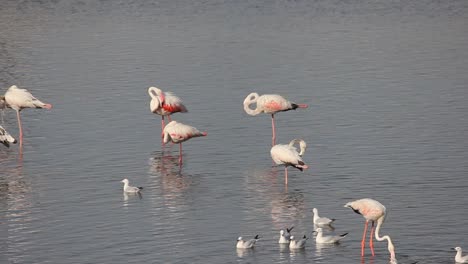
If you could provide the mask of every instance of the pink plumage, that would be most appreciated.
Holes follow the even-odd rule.
[[[166,125],[163,131],[163,143],[167,143],[170,141],[174,143],[179,144],[179,153],[180,151],[179,161],[180,165],[182,162],[182,142],[189,140],[190,138],[197,137],[206,136],[208,132],[201,132],[194,127],[180,123],[176,121],[172,121]]]
[[[245,99],[243,103],[245,112],[250,115],[254,116],[262,113],[271,114],[272,120],[272,146],[276,145],[276,139],[275,124],[274,115],[279,112],[294,110],[298,108],[306,108],[309,106],[305,104],[298,104],[291,102],[287,100],[283,97],[279,95],[275,94],[267,94],[259,96],[258,93],[250,93]],[[250,106],[256,102],[256,108],[251,110]]]
[[[287,167],[290,166],[294,167],[302,171],[308,167],[302,159],[302,156],[305,152],[307,146],[305,141],[301,139],[293,139],[288,145],[284,144],[278,144],[272,147],[270,151],[271,156],[273,160],[277,165],[281,165],[285,166],[285,184],[288,184],[288,174]],[[300,153],[294,146],[295,144],[299,144],[300,148]]]
[[[44,103],[36,98],[26,89],[21,89],[14,85],[9,88],[5,94],[4,99],[7,106],[13,109],[17,112],[17,117],[19,129],[20,136],[20,149],[22,146],[23,140],[23,136],[22,125],[20,115],[20,111],[25,108],[39,108],[52,109],[52,104]]]

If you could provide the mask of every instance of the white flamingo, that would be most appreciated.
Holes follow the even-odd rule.
[[[305,245],[308,238],[307,238],[305,234],[302,239],[298,240],[295,240],[295,237],[293,236],[290,237],[290,241],[289,248],[292,249],[301,249],[305,248]]]
[[[280,230],[280,238],[278,242],[280,244],[289,244],[290,242],[291,235],[290,233],[294,227],[290,227],[292,228],[286,228],[286,230]]]
[[[330,226],[331,228],[331,224],[335,221],[335,219],[331,219],[326,217],[320,217],[318,213],[318,209],[317,208],[313,208],[313,222],[317,227],[321,227]]]
[[[340,235],[333,235],[327,236],[323,235],[323,229],[321,228],[317,228],[315,232],[317,233],[316,239],[316,243],[321,244],[332,244],[339,243],[341,239],[342,239],[349,233],[345,233]]]
[[[355,212],[362,215],[366,220],[363,234],[361,244],[361,256],[364,256],[365,241],[367,230],[369,220],[372,222],[372,229],[370,235],[370,245],[372,256],[374,256],[374,249],[372,240],[372,236],[374,232],[374,222],[377,221],[377,226],[375,230],[375,236],[376,240],[380,241],[387,240],[388,244],[388,250],[390,254],[390,263],[397,263],[395,255],[395,250],[391,238],[387,235],[380,237],[379,231],[384,222],[386,215],[386,208],[379,202],[375,200],[369,198],[365,198],[346,203],[345,207],[351,208]]]
[[[302,171],[309,167],[303,162],[302,157],[305,152],[307,146],[305,141],[301,139],[293,139],[288,145],[282,144],[278,144],[272,147],[270,151],[271,156],[274,162],[278,165],[285,165],[285,184],[288,184],[288,174],[287,167],[292,166]],[[298,143],[300,147],[300,152],[293,146]]]
[[[298,108],[306,108],[309,106],[305,104],[298,104],[291,102],[287,100],[283,97],[279,95],[275,94],[266,94],[261,96],[257,93],[250,93],[245,99],[243,103],[245,112],[250,115],[253,116],[257,115],[261,113],[271,114],[272,120],[272,146],[276,145],[276,132],[274,115],[279,112],[285,111],[294,110]],[[256,103],[256,109],[251,109],[249,105]]]
[[[455,262],[458,263],[468,263],[468,255],[464,256],[462,256],[462,248],[460,247],[454,247],[456,248],[452,248],[457,251],[455,258]]]
[[[20,111],[25,108],[40,108],[51,109],[53,105],[44,103],[39,100],[32,95],[28,90],[18,88],[15,84],[9,88],[5,94],[4,99],[8,107],[9,107],[15,110],[17,114],[17,118],[19,129],[19,134],[20,148],[22,147],[23,139],[23,133],[21,120],[20,115]]]
[[[165,120],[164,118],[166,115],[170,122],[171,120],[170,115],[179,112],[183,113],[188,112],[187,109],[180,98],[175,95],[171,92],[164,92],[160,89],[156,87],[148,87],[148,93],[151,97],[150,108],[151,112],[162,116],[161,125],[161,131],[162,131],[161,135],[162,137],[165,125]]]
[[[208,132],[201,132],[194,127],[187,125],[183,124],[173,120],[164,127],[163,134],[163,142],[167,144],[170,140],[174,143],[179,144],[179,164],[182,164],[182,142],[191,139],[189,138],[197,137],[206,136]]]
[[[0,124],[0,143],[1,143],[7,147],[9,147],[10,142],[11,143],[15,144],[17,142],[15,138],[13,138]]]
[[[259,239],[259,235],[256,235],[253,239],[247,240],[243,240],[242,236],[241,238],[240,236],[237,240],[236,248],[241,249],[246,249],[253,248],[256,243]]]
[[[125,192],[132,193],[136,193],[140,192],[143,188],[144,187],[137,187],[131,186],[129,185],[129,181],[128,179],[124,179],[120,182],[124,183],[123,191]]]

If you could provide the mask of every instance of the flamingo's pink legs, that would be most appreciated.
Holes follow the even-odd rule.
[[[17,114],[17,118],[19,130],[20,144],[19,143],[20,148],[22,148],[23,140],[23,134],[22,125],[21,121],[20,114],[19,110],[16,110]]]
[[[373,220],[372,222],[372,227],[370,235],[370,243],[369,245],[371,250],[372,256],[375,256],[374,252],[373,241],[373,235],[375,231],[374,222]]]
[[[361,244],[361,256],[364,256],[365,244],[366,235],[368,226],[368,220],[366,220],[363,234]]]
[[[289,184],[288,183],[288,173],[287,166],[285,166],[285,185]]]
[[[270,115],[272,116],[272,146],[276,145],[276,140],[275,125],[274,114]]]
[[[180,143],[179,146],[179,165],[182,165],[182,143]]]
[[[170,115],[166,116],[168,117],[169,122],[173,121],[171,120],[171,116]]]
[[[164,116],[162,116],[161,125],[161,138],[164,138],[164,133],[165,123]]]

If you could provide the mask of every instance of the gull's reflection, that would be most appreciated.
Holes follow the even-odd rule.
[[[253,255],[255,249],[253,248],[249,248],[245,249],[241,248],[236,248],[236,252],[238,257],[241,258],[243,258]]]
[[[128,206],[129,204],[129,199],[139,199],[141,200],[143,198],[141,193],[139,192],[133,193],[123,192],[124,200],[124,206]]]

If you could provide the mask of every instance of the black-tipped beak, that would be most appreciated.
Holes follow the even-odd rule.
[[[17,142],[17,140],[16,139],[11,143],[16,144]]]

